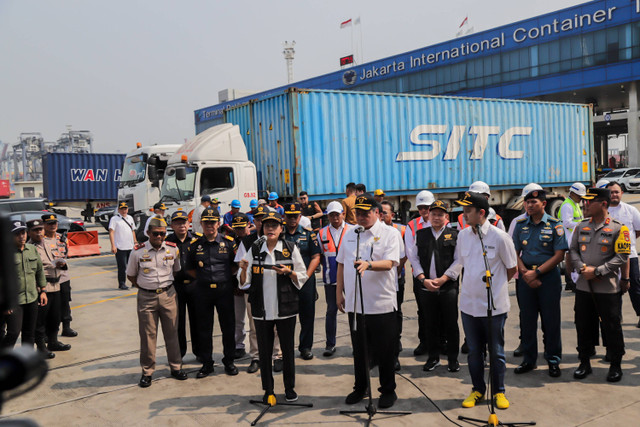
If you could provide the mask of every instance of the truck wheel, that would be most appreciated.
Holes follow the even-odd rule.
[[[552,199],[547,205],[547,210],[549,214],[550,215],[555,218],[557,218],[561,206],[563,202],[563,200],[559,199]]]

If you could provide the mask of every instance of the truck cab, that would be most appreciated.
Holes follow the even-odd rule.
[[[118,192],[118,201],[124,201],[128,203],[131,212],[139,212],[147,214],[149,209],[160,200],[160,189],[169,158],[179,149],[181,145],[156,145],[143,147],[138,142],[138,147],[127,155],[124,161]]]
[[[167,216],[180,209],[189,214],[200,204],[201,197],[205,195],[219,199],[221,214],[226,213],[230,208],[231,201],[235,199],[240,200],[242,207],[241,211],[248,211],[250,200],[257,197],[257,182],[255,165],[248,160],[245,144],[236,125],[222,124],[206,130],[187,142],[170,158],[164,175],[164,179],[159,198],[167,207]]]

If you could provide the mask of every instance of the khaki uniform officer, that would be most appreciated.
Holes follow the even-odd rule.
[[[176,296],[176,291],[173,285],[174,273],[180,270],[179,250],[175,243],[165,242],[166,230],[166,221],[161,218],[153,218],[149,225],[149,240],[142,244],[138,244],[130,256],[126,272],[128,278],[134,287],[138,287],[137,305],[141,346],[140,361],[142,368],[142,376],[139,383],[139,387],[149,387],[151,383],[151,377],[155,369],[155,359],[158,325],[158,320],[160,320],[165,341],[168,360],[171,368],[171,376],[179,380],[187,380],[187,374],[181,369],[182,363],[177,331],[177,322],[178,312]]]

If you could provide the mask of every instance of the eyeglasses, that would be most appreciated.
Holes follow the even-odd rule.
[[[155,237],[162,237],[166,236],[166,232],[151,232],[151,234]]]
[[[419,210],[428,210],[429,208],[429,206],[421,205],[416,208]]]

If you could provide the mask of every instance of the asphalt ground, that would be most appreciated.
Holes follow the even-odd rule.
[[[259,375],[246,373],[249,357],[238,360],[239,375],[232,377],[225,375],[221,364],[221,338],[217,323],[214,332],[215,374],[203,379],[194,377],[200,367],[190,349],[184,359],[184,368],[189,374],[189,380],[178,381],[170,377],[162,338],[158,338],[157,367],[151,388],[141,389],[137,384],[141,374],[139,363],[139,342],[136,309],[136,290],[117,291],[115,256],[107,255],[70,259],[73,326],[80,334],[75,338],[60,338],[63,342],[72,344],[72,351],[56,353],[56,358],[49,361],[50,371],[42,384],[35,389],[4,404],[1,418],[29,418],[44,426],[177,425],[247,425],[258,416],[261,406],[248,403],[263,396]],[[563,348],[562,375],[558,378],[548,377],[545,360],[539,355],[537,370],[523,375],[514,375],[513,370],[522,360],[513,356],[513,349],[518,345],[518,308],[513,281],[510,285],[511,310],[505,328],[507,357],[506,394],[511,403],[509,410],[496,410],[500,422],[533,421],[542,426],[637,426],[640,413],[640,331],[628,297],[624,295],[623,322],[626,350],[622,366],[624,374],[621,383],[611,384],[605,381],[609,365],[603,362],[604,348],[598,346],[596,358],[592,359],[593,374],[583,381],[573,380],[572,373],[578,364],[573,313],[574,293],[562,293],[562,328]],[[472,391],[465,355],[460,355],[461,371],[449,374],[445,364],[428,373],[421,370],[427,356],[414,357],[412,352],[417,343],[417,320],[415,299],[408,285],[403,306],[404,317],[403,350],[399,358],[403,368],[396,377],[398,400],[392,410],[412,412],[405,416],[375,415],[373,425],[451,425],[445,416],[461,425],[471,425],[456,419],[461,415],[487,420],[489,413],[487,405],[481,404],[471,409],[461,408],[461,402]],[[332,358],[324,358],[324,288],[319,285],[316,309],[314,359],[308,362],[296,357],[296,389],[302,402],[313,403],[313,408],[274,407],[263,418],[260,424],[301,425],[320,423],[327,425],[360,425],[367,417],[340,415],[339,410],[364,409],[365,403],[352,406],[344,405],[344,398],[353,388],[353,367],[346,314],[338,314],[338,351]],[[284,400],[281,374],[274,374],[277,398]],[[373,396],[377,401],[379,384],[376,369],[372,371]],[[104,252],[109,250],[107,234],[100,228],[100,239]],[[627,202],[640,203],[640,196],[624,196]],[[539,333],[539,352],[544,347]]]

